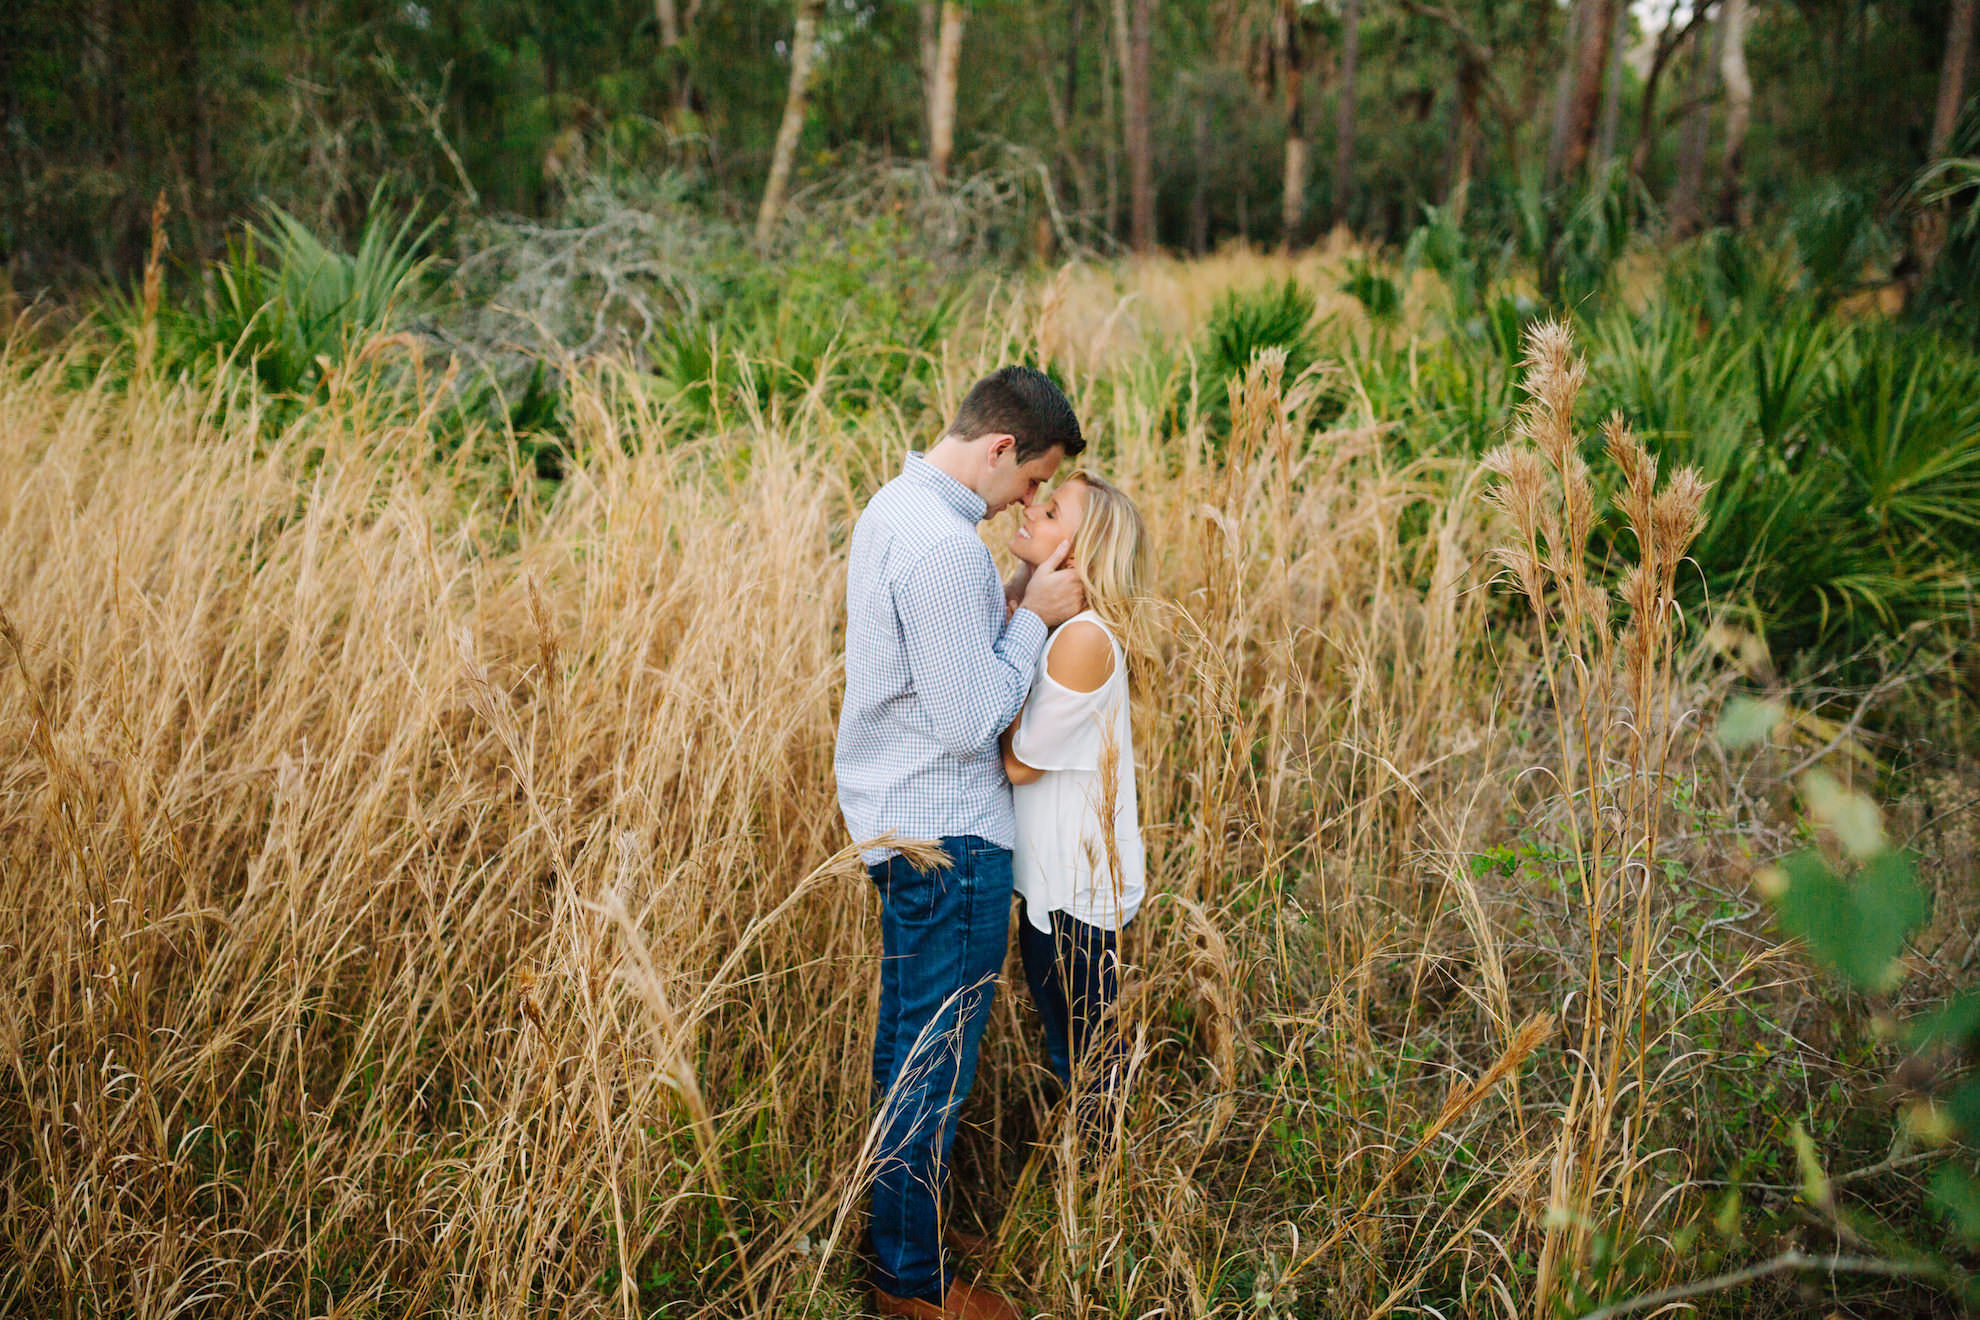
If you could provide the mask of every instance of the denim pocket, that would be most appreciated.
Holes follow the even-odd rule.
[[[926,922],[932,917],[949,874],[948,868],[925,871],[918,869],[906,857],[895,855],[879,865],[874,877],[887,907],[900,920],[910,923]]]

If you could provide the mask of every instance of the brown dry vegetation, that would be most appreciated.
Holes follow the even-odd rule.
[[[79,349],[10,347],[0,365],[0,583],[10,672],[0,690],[0,1147],[0,1310],[57,1315],[440,1314],[849,1314],[861,1306],[854,1255],[877,940],[876,899],[843,835],[831,784],[845,538],[863,500],[982,370],[1067,331],[1080,285],[1015,296],[949,347],[933,408],[852,424],[827,407],[828,377],[800,410],[688,435],[616,364],[588,366],[574,387],[575,461],[553,496],[427,445],[440,381],[347,378],[271,440],[244,385],[66,383]],[[1306,424],[1313,384],[1254,370],[1223,452],[1085,362],[1071,391],[1108,471],[1138,498],[1157,537],[1165,640],[1136,703],[1152,899],[1127,944],[1135,1077],[1117,1156],[1083,1164],[1043,1103],[1022,996],[1001,994],[963,1144],[963,1212],[1002,1227],[1003,1279],[1053,1315],[1377,1314],[1433,1298],[1443,1314],[1541,1314],[1535,1261],[1603,1288],[1655,1287],[1690,1268],[1658,1245],[1707,1206],[1699,1105],[1716,1050],[1693,1033],[1750,1000],[1784,1017],[1806,994],[1777,958],[1737,857],[1780,826],[1779,812],[1696,735],[1714,689],[1676,621],[1647,641],[1626,605],[1549,643],[1494,590],[1486,472],[1386,459],[1373,416],[1323,433]],[[1574,837],[1563,882],[1471,864],[1488,845]],[[1648,1262],[1604,1285],[1600,1241],[1641,1237]],[[1693,816],[1644,835],[1678,784]],[[1519,466],[1552,509],[1561,475]]]

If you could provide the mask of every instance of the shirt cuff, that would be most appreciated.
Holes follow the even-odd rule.
[[[1049,634],[1049,629],[1038,615],[1021,604],[1011,615],[999,640],[998,649],[1009,657],[1022,654],[1035,661]]]

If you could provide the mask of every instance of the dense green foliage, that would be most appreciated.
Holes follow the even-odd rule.
[[[1715,8],[1679,42],[1689,4],[1626,4],[1612,94],[1605,94],[1592,190],[1556,187],[1550,136],[1574,39],[1567,4],[1467,0],[1347,6],[1331,0],[1167,0],[1152,7],[1150,131],[1158,239],[1171,247],[1308,238],[1335,224],[1401,242],[1427,206],[1459,204],[1474,232],[1517,233],[1547,295],[1573,304],[1589,257],[1669,210],[1680,228],[1700,220],[1736,226],[1792,214],[1811,276],[1829,292],[1895,279],[1943,307],[1971,276],[1958,259],[1918,266],[1906,230],[1920,191],[1952,0],[1752,0],[1745,50],[1753,93],[1750,136],[1737,160],[1720,159],[1728,99],[1716,71],[1722,40]],[[506,0],[302,0],[273,6],[236,0],[24,0],[0,11],[0,268],[24,291],[135,273],[144,258],[153,199],[170,201],[173,245],[185,257],[218,255],[235,225],[271,202],[322,230],[355,238],[377,187],[449,219],[491,212],[549,218],[601,179],[618,186],[675,170],[696,209],[731,218],[749,210],[762,184],[788,81],[793,7],[787,0],[618,0],[576,6]],[[964,39],[955,142],[965,173],[1013,154],[1026,163],[1029,217],[1055,214],[1066,237],[1105,247],[1124,236],[1127,181],[1114,11],[1099,0],[973,0]],[[912,0],[835,0],[824,8],[821,57],[799,157],[800,182],[835,179],[864,160],[915,158],[928,149],[921,67],[925,7]],[[1309,159],[1295,232],[1281,233],[1282,159],[1294,82]],[[1358,13],[1358,62],[1350,84],[1345,62],[1347,14]],[[1950,156],[1974,155],[1970,113]],[[1001,236],[1007,253],[1030,246],[1026,225]],[[1687,182],[1681,158],[1695,137],[1700,174]],[[661,10],[676,12],[679,38],[669,45]],[[1351,100],[1353,138],[1341,141],[1343,100]],[[1970,228],[1948,256],[1974,255]]]

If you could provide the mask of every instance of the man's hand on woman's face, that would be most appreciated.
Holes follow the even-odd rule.
[[[1035,613],[1049,627],[1055,627],[1081,612],[1085,607],[1084,593],[1076,571],[1063,565],[1071,547],[1069,541],[1060,545],[1047,560],[1036,569],[1025,586],[1021,605]]]
[[[1023,597],[1034,571],[1034,566],[1020,560],[1015,569],[1005,583],[1005,594],[1010,605],[1014,608]]]

